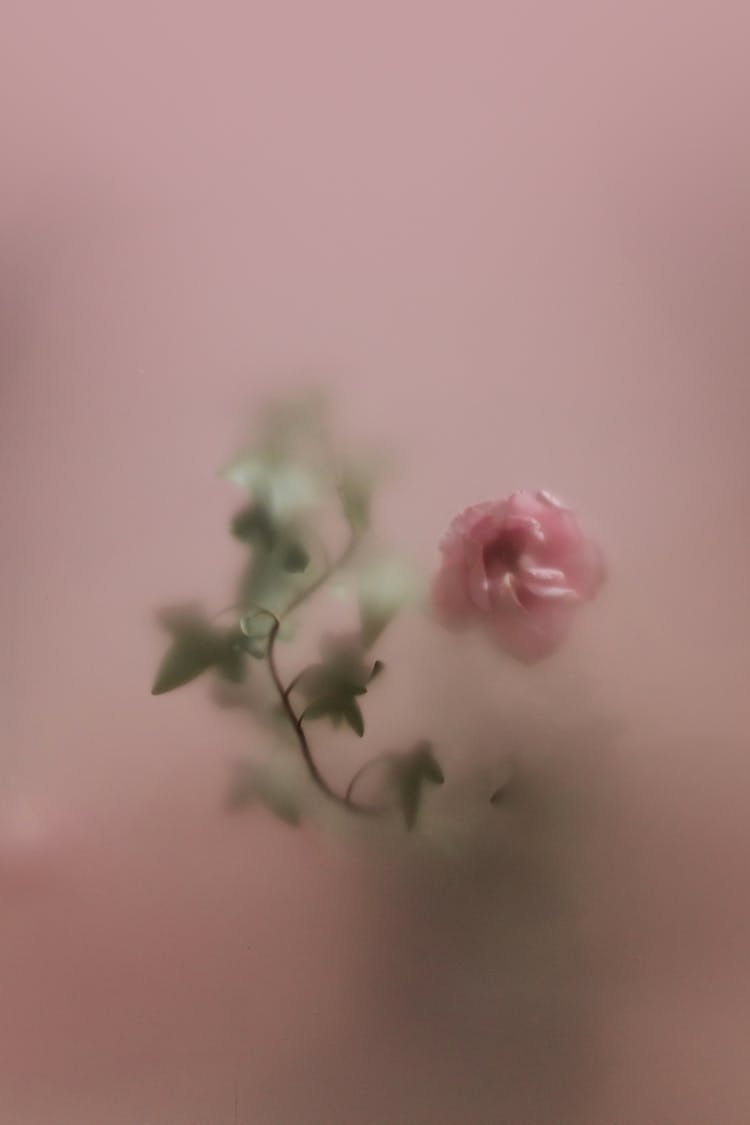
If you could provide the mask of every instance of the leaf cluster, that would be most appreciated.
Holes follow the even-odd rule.
[[[336,728],[344,722],[361,738],[365,729],[364,717],[358,699],[366,693],[371,682],[384,668],[380,661],[367,661],[359,636],[341,638],[329,638],[322,644],[322,660],[308,667],[298,678],[295,687],[308,701],[303,713],[303,719],[328,718]]]

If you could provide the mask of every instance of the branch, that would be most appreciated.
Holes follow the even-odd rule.
[[[270,672],[284,711],[295,733],[301,752],[309,773],[314,783],[328,798],[341,807],[361,815],[375,816],[380,815],[379,810],[353,802],[349,789],[346,795],[342,796],[332,789],[321,773],[314,759],[303,725],[303,716],[298,716],[289,699],[289,689],[285,688],[278,670],[275,655],[275,643],[282,620],[274,615],[274,623],[269,634],[267,653],[267,658]]]

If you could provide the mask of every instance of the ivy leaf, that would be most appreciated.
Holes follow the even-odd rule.
[[[339,728],[344,720],[358,736],[363,737],[365,728],[364,719],[360,706],[353,695],[343,693],[332,695],[315,700],[306,707],[303,713],[304,719],[329,718],[335,728]]]
[[[190,682],[213,667],[226,679],[232,682],[241,682],[245,673],[244,648],[241,635],[236,628],[228,630],[215,628],[199,609],[182,607],[163,611],[160,616],[162,623],[172,635],[173,640],[162,661],[151,690],[153,695],[165,694]]]
[[[286,526],[274,523],[273,547],[269,538],[255,540],[237,587],[236,600],[241,606],[246,606],[249,613],[259,606],[280,615],[292,597],[303,588],[305,581],[301,576],[310,566],[310,555],[302,538],[303,528],[296,522]],[[265,632],[271,627],[266,614]]]
[[[426,742],[421,742],[409,753],[400,757],[394,766],[393,779],[406,828],[409,832],[415,827],[425,784],[440,785],[444,782],[443,772],[433,753],[431,745]]]
[[[299,573],[304,571],[309,564],[310,560],[309,554],[303,545],[297,541],[290,541],[286,546],[282,564],[285,570],[291,573]]]
[[[342,702],[341,712],[343,717],[354,732],[361,738],[364,734],[364,718],[360,707],[356,699],[352,696]]]
[[[350,452],[338,461],[337,481],[339,497],[344,515],[353,531],[357,533],[367,532],[371,524],[372,504],[376,484],[380,484],[389,468],[389,460],[372,452],[355,454]]]
[[[248,491],[256,503],[265,506],[273,521],[285,523],[302,513],[316,507],[320,499],[320,486],[313,473],[306,467],[280,456],[247,453],[242,454],[225,469],[221,475]]]
[[[377,639],[403,606],[413,598],[418,587],[413,571],[396,557],[384,557],[374,562],[361,574],[359,582],[359,611],[363,644],[368,649]]]
[[[347,635],[340,636],[326,636],[321,643],[321,661],[307,668],[299,678],[298,685],[301,691],[310,698],[320,695],[337,693],[341,691],[350,694],[364,694],[371,676],[371,671],[365,662],[360,639],[357,635]]]
[[[270,512],[265,504],[258,502],[254,502],[241,509],[234,517],[231,524],[231,531],[236,538],[245,543],[260,547],[265,550],[272,550],[277,541],[278,531]]]
[[[272,550],[267,550],[256,545],[241,577],[237,591],[237,601],[251,612],[260,606],[277,614],[282,612],[293,591],[298,588],[299,581],[294,573],[285,566],[285,558],[288,548],[288,541],[281,535]],[[268,631],[273,620],[266,614],[266,620],[262,624]]]
[[[301,823],[301,812],[299,803],[291,792],[267,779],[263,778],[256,781],[256,794],[262,804],[278,818],[287,824],[296,827]]]
[[[173,636],[173,641],[162,661],[152,688],[152,695],[163,694],[189,683],[212,666],[217,658],[216,638],[210,624],[199,611],[192,609],[164,611],[161,616],[163,623]]]
[[[245,657],[247,650],[244,636],[240,629],[231,629],[223,639],[223,653],[216,662],[217,669],[222,677],[230,683],[242,683],[245,678],[247,667]]]
[[[249,760],[236,763],[232,771],[226,797],[226,806],[231,812],[258,804],[263,805],[279,819],[292,826],[299,826],[302,816],[299,794],[299,785],[295,770],[291,768],[281,754],[276,754],[268,761],[262,764]]]
[[[184,640],[176,640],[163,659],[152,688],[152,695],[159,695],[169,692],[190,682],[211,667],[213,660],[213,651],[209,646]]]
[[[303,715],[305,719],[313,719],[325,717],[329,717],[337,728],[340,724],[341,718],[341,713],[338,701],[334,698],[321,698],[309,704],[304,710]]]
[[[331,445],[328,422],[328,401],[318,390],[287,398],[272,400],[262,407],[253,428],[254,432],[221,474],[249,492],[254,503],[264,505],[274,523],[284,526],[301,514],[318,508],[331,483],[330,449]]]
[[[369,683],[373,677],[373,669],[365,661],[359,637],[346,636],[326,639],[322,646],[322,660],[306,669],[297,680],[296,687],[310,702],[303,713],[306,719],[328,717],[336,727],[344,720],[359,737],[363,736],[365,727],[364,718],[356,697],[366,694]]]
[[[231,524],[232,534],[241,541],[253,547],[256,553],[262,553],[266,558],[278,549],[275,561],[282,570],[295,573],[305,571],[310,561],[309,553],[299,538],[290,534],[291,528],[280,525],[273,517],[267,505],[261,502],[254,502],[241,509],[234,517]]]

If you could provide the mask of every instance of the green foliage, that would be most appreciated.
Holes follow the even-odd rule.
[[[246,663],[247,647],[242,633],[239,628],[232,628],[224,632],[221,636],[216,667],[221,677],[231,683],[242,683],[246,677],[247,667]]]
[[[183,607],[163,612],[161,616],[162,623],[172,636],[172,642],[162,661],[152,688],[152,694],[157,695],[169,692],[190,682],[208,670],[213,668],[226,680],[237,683],[242,681],[246,672],[244,639],[238,628],[224,629],[216,628],[199,609]]]
[[[322,647],[322,660],[306,669],[297,680],[296,689],[310,701],[304,711],[304,719],[328,717],[336,728],[344,721],[360,738],[364,733],[364,718],[357,697],[366,694],[370,681],[383,669],[381,662],[367,663],[359,637],[348,637],[328,639]]]
[[[372,498],[372,482],[369,476],[363,471],[351,466],[343,470],[340,475],[338,487],[340,500],[345,518],[355,532],[364,532],[370,527]]]
[[[338,728],[342,721],[346,722],[360,738],[365,734],[364,717],[358,702],[352,696],[343,694],[324,696],[305,707],[304,720],[326,717],[330,719],[334,727]]]
[[[245,455],[237,459],[222,474],[248,491],[256,502],[264,506],[271,514],[273,519],[283,524],[298,515],[316,507],[320,500],[320,486],[314,473],[304,467],[260,455]]]
[[[420,742],[412,751],[395,759],[392,778],[397,794],[399,804],[407,830],[411,831],[416,825],[424,787],[426,784],[435,785],[442,785],[444,781],[443,772],[433,753],[431,745],[426,742]]]
[[[237,593],[238,604],[250,610],[259,606],[280,614],[292,598],[303,587],[301,576],[307,572],[311,561],[309,552],[303,541],[303,528],[295,526],[283,526],[273,521],[266,509],[260,508],[261,516],[251,515],[249,509],[241,514],[245,541],[251,545],[251,552],[243,571]]]
[[[386,556],[374,560],[360,572],[358,596],[360,621],[363,644],[365,648],[371,647],[396,615],[415,596],[417,584],[411,569],[395,556]]]
[[[381,465],[361,455],[340,457],[329,434],[326,402],[321,395],[312,394],[290,401],[273,404],[262,412],[254,440],[241,450],[222,474],[249,493],[249,501],[236,513],[231,526],[232,534],[251,549],[239,585],[237,599],[242,606],[262,605],[279,614],[304,587],[298,578],[311,568],[311,542],[317,546],[320,538],[316,530],[324,502],[337,500],[356,540],[369,528],[373,487]],[[383,605],[378,605],[365,619],[371,642],[384,626]],[[396,608],[390,603],[384,612],[389,620]]]
[[[234,517],[231,524],[232,534],[241,541],[247,544],[268,551],[272,550],[277,541],[277,529],[270,511],[264,503],[254,502],[242,508]]]
[[[330,469],[326,464],[328,444],[325,404],[321,396],[314,393],[291,401],[274,403],[262,410],[255,438],[245,446],[221,474],[247,491],[255,505],[262,507],[276,524],[285,525],[297,517],[318,507],[322,499]],[[244,533],[241,520],[239,534]]]
[[[380,484],[389,467],[388,460],[380,455],[374,455],[370,452],[352,454],[350,450],[346,455],[338,459],[336,476],[339,498],[344,516],[355,534],[361,534],[368,531],[371,525],[373,501],[376,486]]]
[[[280,756],[277,752],[269,762],[261,765],[249,759],[236,763],[231,772],[226,798],[226,807],[232,812],[260,803],[286,824],[297,826],[301,823],[302,814],[298,793],[299,788],[292,771],[285,769],[279,761]]]
[[[306,570],[310,562],[310,556],[308,552],[301,542],[294,540],[290,540],[285,546],[282,564],[286,571],[292,573],[300,573]]]
[[[249,657],[269,661],[271,675],[255,676],[242,692],[221,689],[234,698],[253,696],[252,708],[280,744],[294,743],[262,764],[246,763],[233,774],[226,803],[233,809],[260,802],[288,824],[300,823],[301,777],[311,778],[330,798],[336,796],[310,762],[311,752],[302,723],[323,717],[336,727],[347,726],[360,738],[366,731],[361,699],[385,666],[368,654],[392,618],[417,592],[412,572],[396,557],[367,554],[366,533],[370,530],[374,486],[385,465],[358,455],[341,457],[329,437],[325,402],[318,394],[272,405],[262,413],[254,440],[235,457],[223,475],[243,488],[247,494],[230,523],[232,536],[247,549],[234,600],[235,624],[220,628],[199,608],[177,608],[161,614],[172,640],[159,668],[152,690],[155,695],[170,692],[210,670],[232,685],[245,680]],[[337,569],[355,577],[360,630],[352,635],[329,638],[322,643],[320,658],[285,688],[268,650],[272,641],[288,640],[297,620],[295,611],[308,596],[330,580]],[[428,744],[422,742],[408,754],[384,756],[389,765],[385,778],[408,830],[417,823],[424,786],[442,784],[443,774]],[[326,500],[334,505],[340,540],[342,515],[349,528],[349,542],[331,564],[324,540],[328,525],[322,508]]]

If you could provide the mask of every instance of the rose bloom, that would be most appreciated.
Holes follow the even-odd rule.
[[[517,491],[505,500],[484,502],[468,508],[454,519],[440,542],[442,561],[432,586],[433,606],[439,621],[455,630],[477,622],[485,626],[498,646],[519,660],[532,664],[554,652],[563,640],[579,607],[595,595],[604,578],[604,563],[599,549],[585,536],[574,513],[547,491]]]

